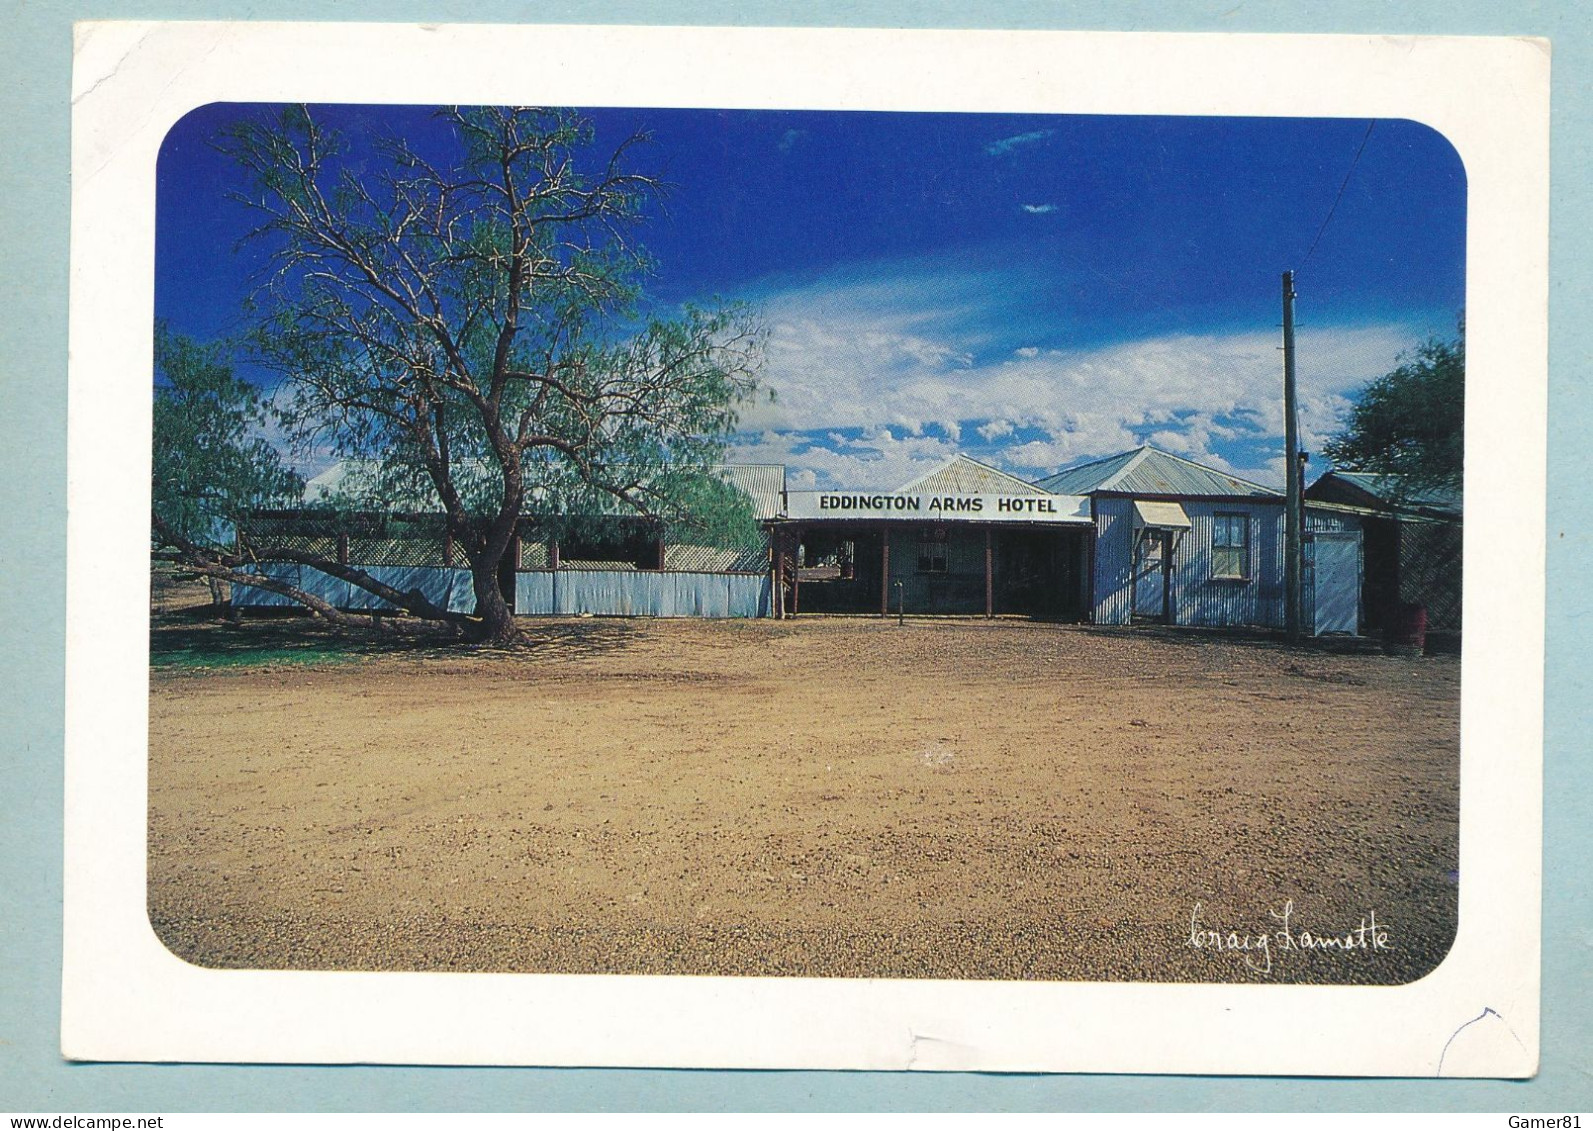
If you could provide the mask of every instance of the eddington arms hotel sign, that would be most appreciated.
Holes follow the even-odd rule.
[[[943,522],[950,520],[971,522],[1085,524],[1090,522],[1089,500],[1086,496],[1026,494],[924,494],[893,492],[787,491],[786,518],[812,520],[835,519],[916,520]]]

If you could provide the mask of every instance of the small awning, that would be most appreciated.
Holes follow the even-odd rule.
[[[1186,530],[1191,529],[1191,522],[1181,505],[1175,502],[1156,502],[1135,500],[1134,505],[1135,528]]]

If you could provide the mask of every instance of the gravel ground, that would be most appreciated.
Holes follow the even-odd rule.
[[[1446,953],[1456,925],[1459,662],[1453,658],[1407,659],[1166,630],[1115,630],[1021,622],[818,619],[796,622],[527,620],[534,646],[495,653],[389,655],[330,665],[152,673],[148,906],[157,933],[178,956],[214,967],[1390,984],[1420,978]]]

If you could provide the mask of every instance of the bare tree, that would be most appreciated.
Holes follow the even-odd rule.
[[[346,145],[300,106],[232,125],[220,143],[250,179],[237,198],[261,216],[252,236],[268,247],[270,267],[258,299],[263,318],[251,339],[255,359],[288,379],[284,410],[297,439],[423,475],[472,574],[475,606],[464,627],[473,640],[504,642],[517,634],[497,578],[528,502],[598,496],[615,508],[663,521],[682,521],[687,504],[736,506],[709,482],[742,405],[755,391],[763,335],[742,307],[692,308],[675,318],[643,317],[638,310],[645,259],[631,235],[661,185],[628,167],[634,136],[591,173],[583,168],[593,141],[590,126],[570,112],[516,107],[439,110],[453,144],[451,159],[441,164],[401,137],[375,142],[376,161],[350,162]],[[399,604],[418,615],[438,614],[412,602]]]

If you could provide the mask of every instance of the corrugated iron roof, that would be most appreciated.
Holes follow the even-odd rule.
[[[1100,488],[1101,484],[1112,479],[1129,463],[1138,457],[1144,449],[1135,449],[1130,451],[1076,465],[1038,481],[1038,486],[1053,492],[1069,494],[1088,494]]]
[[[1462,498],[1459,492],[1438,487],[1412,488],[1405,486],[1400,476],[1334,469],[1322,477],[1313,489],[1332,476],[1363,492],[1377,502],[1396,507],[1405,507],[1459,518],[1462,514]]]
[[[342,501],[351,502],[382,498],[384,511],[417,513],[440,512],[443,507],[430,477],[418,472],[408,473],[387,469],[380,459],[346,459],[337,462],[306,482],[302,497],[306,504],[330,503],[342,496]],[[475,473],[474,466],[459,467],[456,472],[468,477]]]
[[[719,470],[727,482],[740,489],[752,499],[755,518],[760,520],[771,519],[781,514],[784,508],[786,466],[779,464],[732,464],[722,466]]]
[[[964,455],[959,454],[945,464],[897,488],[897,494],[969,494],[1042,495],[1048,492],[1017,477]]]
[[[1281,498],[1282,493],[1146,445],[1133,450],[1065,469],[1038,482],[1038,486],[1053,493],[1076,494],[1114,493],[1142,496]]]

